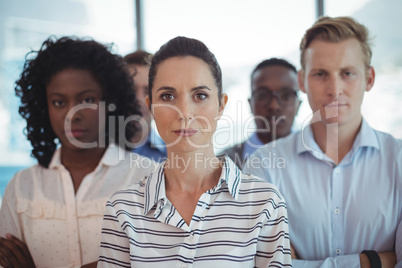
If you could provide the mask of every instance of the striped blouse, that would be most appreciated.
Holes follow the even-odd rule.
[[[286,203],[276,187],[254,176],[242,173],[228,157],[224,157],[224,164],[218,185],[201,195],[189,226],[185,222],[166,196],[163,162],[156,171],[136,184],[116,192],[107,202],[101,238],[101,246],[98,267],[226,267],[291,267],[291,260]]]

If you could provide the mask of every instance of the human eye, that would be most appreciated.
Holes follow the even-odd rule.
[[[282,92],[282,94],[280,94],[281,99],[284,100],[290,100],[295,96],[294,91],[290,90],[289,90]]]
[[[174,95],[172,93],[166,92],[164,94],[163,92],[160,96],[160,99],[164,101],[170,101],[174,100]]]
[[[82,102],[84,104],[90,104],[95,102],[95,98],[93,97],[86,97],[88,98],[84,98]]]
[[[269,96],[270,95],[265,92],[261,91],[255,91],[253,95],[254,98],[258,100],[261,99],[267,99]]]
[[[343,74],[343,76],[348,77],[352,77],[354,74],[354,72],[350,71],[345,71]]]
[[[194,96],[196,100],[203,100],[209,97],[209,95],[203,92],[199,92],[194,95]]]
[[[55,107],[63,107],[65,104],[66,103],[62,100],[53,100],[52,103]]]
[[[324,77],[325,73],[324,75],[324,72],[318,71],[316,72],[315,73],[314,71],[313,76],[318,77]]]

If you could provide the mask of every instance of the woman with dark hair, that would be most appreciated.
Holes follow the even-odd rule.
[[[124,149],[131,150],[127,145],[135,133],[134,116],[140,116],[132,80],[125,67],[121,57],[111,53],[109,48],[92,40],[65,37],[58,39],[51,37],[43,43],[40,50],[28,54],[21,77],[16,83],[16,93],[21,99],[20,113],[27,122],[26,134],[33,147],[32,154],[38,161],[37,165],[17,173],[7,186],[0,211],[0,265],[6,267],[65,267],[96,266],[99,250],[101,226],[106,200],[117,189],[123,185],[131,183],[134,176],[144,176],[151,172],[153,162],[137,155],[132,155]],[[149,168],[142,168],[130,162],[134,157]]]
[[[156,171],[135,184],[115,193],[107,203],[103,226],[101,242],[101,251],[98,267],[248,267],[291,267],[291,260],[285,200],[274,186],[252,175],[245,174],[226,156],[218,156],[214,154],[212,138],[227,101],[227,95],[222,93],[222,79],[221,70],[215,57],[203,43],[197,40],[183,37],[177,37],[164,44],[153,57],[149,75],[149,94],[147,101],[162,139],[167,143],[168,159],[160,165]]]

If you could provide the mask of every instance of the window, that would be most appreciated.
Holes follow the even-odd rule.
[[[305,30],[315,22],[315,0],[295,0],[273,1],[260,0],[242,1],[222,1],[206,0],[202,1],[174,0],[170,1],[156,0],[146,0],[144,4],[145,48],[154,54],[162,44],[179,35],[198,39],[206,44],[215,55],[223,70],[223,90],[229,95],[229,100],[223,115],[233,120],[221,120],[220,126],[224,128],[231,127],[231,131],[219,133],[219,127],[215,137],[215,148],[217,152],[235,143],[241,142],[251,134],[254,124],[247,99],[250,97],[250,74],[254,67],[263,60],[273,57],[284,58],[299,68],[299,53],[298,47]],[[301,109],[309,111],[308,102],[304,100]]]
[[[135,27],[134,13],[135,9],[133,0],[119,0],[117,6],[115,2],[106,0],[94,1],[71,1],[67,0],[53,1],[38,0],[34,1],[24,0],[19,1],[5,0],[0,2],[0,34],[5,37],[0,39],[0,129],[0,191],[0,198],[4,191],[7,183],[18,169],[37,163],[34,159],[30,157],[31,146],[22,132],[26,124],[18,113],[19,100],[14,94],[14,83],[21,73],[25,56],[31,49],[38,50],[43,41],[51,35],[59,37],[66,35],[75,35],[81,37],[91,37],[97,41],[104,43],[115,43],[115,53],[125,54],[135,50]]]
[[[402,52],[400,48],[402,47],[402,29],[398,26],[402,24],[402,18],[399,13],[402,9],[402,2],[397,0],[327,0],[325,8],[326,12],[329,16],[352,16],[369,29],[372,37],[373,51],[372,64],[376,72],[376,79],[374,85],[370,92],[366,93],[362,108],[363,115],[370,125],[377,129],[391,134],[397,138],[402,139],[402,109],[400,104],[402,101]]]

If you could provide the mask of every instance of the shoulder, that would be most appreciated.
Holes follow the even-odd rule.
[[[298,145],[301,141],[301,133],[293,133],[288,136],[271,142],[256,150],[249,158],[243,167],[245,171],[251,172],[261,176],[261,172],[264,172],[264,170],[274,168],[280,168],[287,162],[298,155],[297,150]]]
[[[142,200],[143,200],[145,193],[145,187],[148,181],[152,175],[148,175],[141,178],[137,181],[129,185],[127,185],[116,191],[110,196],[109,201],[114,205],[116,201],[121,200],[119,201],[123,200],[131,202],[138,202]]]
[[[295,132],[287,136],[271,142],[256,150],[252,156],[256,157],[267,156],[271,152],[279,153],[283,155],[290,154],[295,154],[298,143],[302,141],[301,132]]]
[[[135,175],[137,177],[143,177],[149,174],[154,171],[158,165],[158,163],[147,157],[132,152],[126,151],[122,154],[118,156],[119,160],[117,165],[110,167],[113,169],[115,169],[123,171],[123,170]]]
[[[397,153],[400,153],[402,150],[402,141],[401,139],[397,139],[391,135],[391,134],[380,131],[373,129],[379,143],[380,149],[381,150],[385,150]]]
[[[228,148],[221,152],[223,153],[220,154],[225,154],[232,158],[233,159],[232,155],[233,157],[236,154],[241,154],[243,150],[245,142],[241,143],[240,143]]]
[[[29,198],[32,194],[34,187],[38,187],[38,185],[43,185],[42,181],[46,180],[48,178],[52,177],[49,169],[39,165],[39,163],[28,168],[18,171],[8,183],[6,187],[4,198],[10,194],[17,197],[22,196],[25,198]]]
[[[238,144],[228,148],[221,153],[219,154],[223,155],[227,155],[231,160],[235,162],[238,167],[241,168],[243,164],[243,154],[244,146],[245,142]]]
[[[283,200],[283,197],[275,185],[266,181],[259,177],[252,174],[244,173],[242,171],[241,177],[240,192],[239,190],[240,196],[243,195],[245,196],[250,195],[253,197],[257,197],[257,195],[261,195],[265,198],[273,198],[279,200]]]

